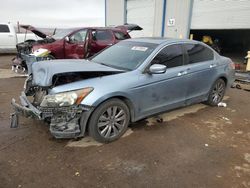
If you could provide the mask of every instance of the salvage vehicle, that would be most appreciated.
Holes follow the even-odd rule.
[[[235,69],[234,64],[229,58],[221,56],[211,48],[202,42],[180,39],[148,38],[138,38],[125,40],[110,47],[93,57],[87,60],[55,60],[32,63],[32,72],[27,79],[23,88],[25,88],[20,97],[21,104],[12,99],[12,105],[15,111],[12,115],[11,127],[17,127],[18,117],[19,114],[28,117],[35,117],[41,120],[47,120],[50,124],[50,131],[53,136],[57,138],[73,138],[82,137],[87,133],[99,142],[110,142],[116,140],[124,134],[129,124],[144,118],[176,108],[200,102],[205,102],[211,106],[215,106],[222,101],[226,88],[231,86],[234,80]],[[31,99],[27,97],[32,95]]]
[[[9,23],[0,23],[0,53],[16,53],[16,46],[18,42],[22,42],[27,39],[30,40],[35,39],[39,39],[32,33],[16,33],[14,25],[12,23],[8,22]]]
[[[15,47],[17,39],[17,38],[14,27],[12,24],[8,23],[9,24],[4,23],[0,23],[0,53],[11,53],[15,52]]]
[[[126,24],[121,26],[113,27],[93,27],[77,28],[65,29],[57,31],[53,36],[49,36],[37,29],[32,26],[28,25],[21,25],[21,27],[31,31],[43,39],[36,41],[32,40],[26,41],[17,45],[17,57],[13,59],[13,65],[12,69],[16,69],[14,68],[17,67],[23,70],[27,70],[27,65],[26,63],[28,55],[32,55],[35,51],[43,50],[47,50],[46,56],[41,60],[60,59],[82,59],[90,57],[105,48],[125,39],[131,38],[128,32],[135,30],[142,30],[142,28],[137,25],[133,24]]]

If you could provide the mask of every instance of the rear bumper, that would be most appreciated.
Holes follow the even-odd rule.
[[[19,115],[29,118],[34,118],[40,120],[50,120],[50,131],[52,135],[56,138],[75,138],[84,136],[87,123],[87,121],[92,111],[90,107],[84,106],[79,106],[57,107],[42,107],[38,106],[38,107],[33,106],[26,96],[23,91],[20,97],[20,104],[16,103],[15,99],[12,99],[11,104],[13,108],[14,112],[11,116],[11,128],[18,127],[18,121],[12,119],[18,119]],[[13,122],[17,123],[13,126]]]

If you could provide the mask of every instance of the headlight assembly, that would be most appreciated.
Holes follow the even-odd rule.
[[[77,90],[66,92],[60,93],[52,95],[47,95],[44,97],[42,102],[40,106],[45,107],[55,107],[70,106],[74,104],[80,104],[83,99],[91,92],[93,91],[93,88],[90,87],[79,90]]]

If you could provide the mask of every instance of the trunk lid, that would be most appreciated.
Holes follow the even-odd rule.
[[[139,26],[140,25],[135,24],[131,24],[125,23],[127,24],[117,26],[115,27],[121,29],[128,32],[142,30],[144,29]]]

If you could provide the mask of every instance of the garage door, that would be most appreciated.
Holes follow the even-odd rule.
[[[143,28],[143,30],[141,31],[134,31],[130,33],[132,37],[151,36],[153,35],[154,22],[154,18],[155,10],[154,12],[155,6],[155,0],[127,0],[126,2],[127,12],[126,10],[127,18],[127,23],[132,23],[137,24]]]
[[[245,29],[250,28],[250,0],[194,0],[193,8],[191,25],[191,29]]]

